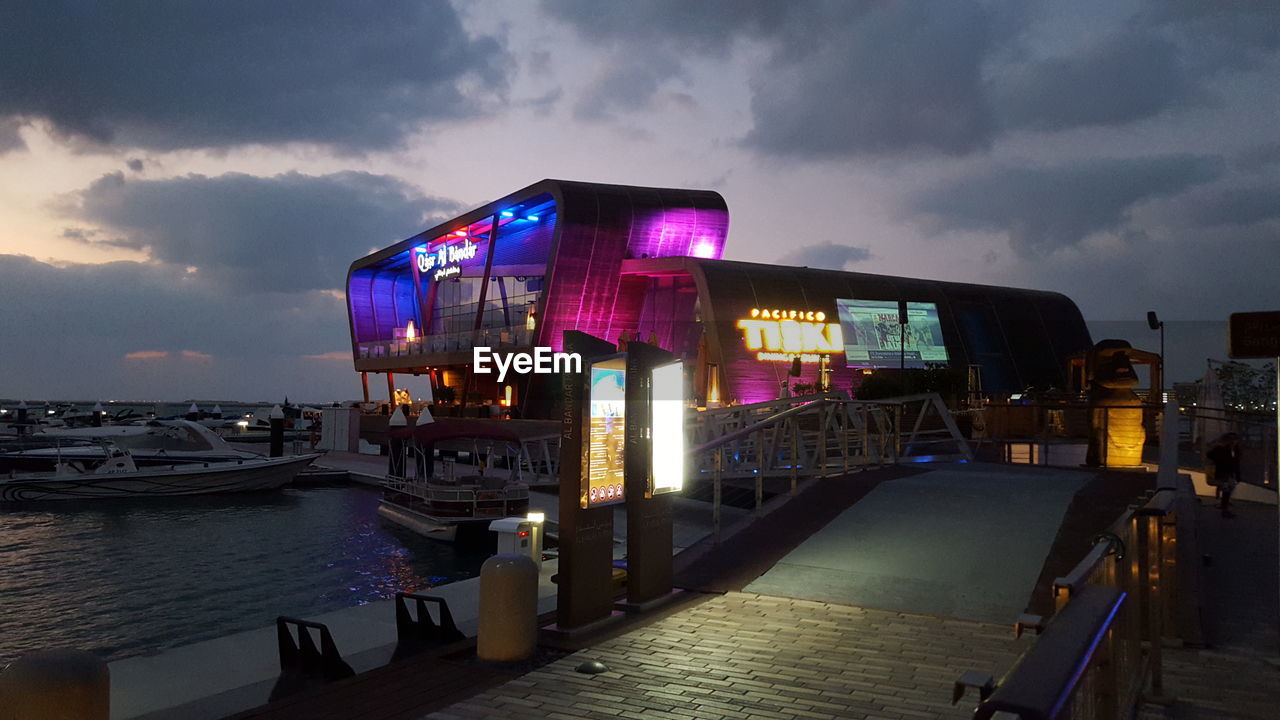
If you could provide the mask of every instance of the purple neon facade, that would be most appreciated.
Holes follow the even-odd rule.
[[[363,372],[420,373],[441,368],[466,369],[474,345],[508,349],[545,345],[561,351],[564,331],[577,330],[614,341],[626,333],[634,333],[645,302],[643,291],[625,284],[620,264],[631,259],[695,256],[721,258],[728,230],[728,211],[722,198],[714,192],[650,188],[545,180],[354,262],[348,274],[347,293],[355,369]],[[434,261],[440,248],[465,243],[474,246],[476,257],[444,266],[453,276],[435,277],[443,266],[436,261],[424,272],[417,259],[421,254]],[[535,290],[528,309],[509,305],[509,284],[518,281]],[[455,301],[448,317],[440,317],[442,297],[460,288],[473,294]],[[408,328],[411,322],[420,331],[416,337]]]
[[[712,258],[721,258],[728,231],[728,211],[718,193],[607,186],[588,186],[575,183],[564,187],[560,211],[563,218],[556,243],[538,343],[561,350],[564,330],[577,330],[615,342],[622,333],[634,332],[644,298],[622,291],[621,264],[628,259],[690,256],[697,252]]]
[[[348,275],[347,291],[356,371],[430,374],[468,394],[475,391],[490,402],[499,388],[471,375],[472,347],[487,346],[499,352],[546,346],[562,351],[564,331],[577,330],[615,343],[625,337],[650,341],[681,356],[694,375],[695,394],[704,401],[713,375],[723,402],[749,403],[777,398],[782,383],[816,380],[817,364],[806,361],[801,379],[788,378],[790,363],[749,348],[741,324],[756,307],[822,313],[835,320],[837,298],[934,303],[952,367],[979,365],[985,389],[1018,391],[1029,386],[1065,386],[1065,357],[1092,345],[1080,313],[1070,299],[1055,293],[816,269],[722,261],[730,221],[725,202],[718,193],[544,180],[353,263]],[[863,370],[846,365],[843,351],[828,352],[833,387],[849,389]],[[539,403],[527,378],[517,379],[519,402],[527,417],[550,407]],[[449,247],[469,249],[471,256],[454,261]],[[416,257],[430,252],[434,261],[419,263]]]

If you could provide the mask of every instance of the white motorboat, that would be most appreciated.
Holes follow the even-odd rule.
[[[140,468],[188,463],[213,463],[261,459],[260,454],[234,448],[221,437],[202,424],[186,420],[155,420],[141,424],[105,425],[100,427],[44,428],[19,442],[14,441],[0,451],[0,473],[53,471],[58,463],[78,462],[82,470],[91,471],[108,457],[104,449],[104,441],[129,452],[135,464]]]
[[[0,477],[0,502],[18,502],[99,498],[124,498],[190,495],[274,490],[288,484],[320,454],[312,454],[273,458],[240,459],[221,462],[187,463],[139,468],[128,451],[109,447],[107,459],[91,470],[76,462],[61,462],[53,472],[23,473],[12,472],[6,477]]]

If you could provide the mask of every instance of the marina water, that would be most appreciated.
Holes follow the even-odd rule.
[[[487,553],[466,551],[382,524],[377,516],[378,491],[360,486],[288,488],[276,493],[60,503],[0,507],[0,667],[28,650],[61,647],[89,650],[109,660],[145,654],[271,625],[279,614],[305,618],[477,575]]]

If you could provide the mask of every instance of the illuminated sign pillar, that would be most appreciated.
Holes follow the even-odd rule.
[[[591,371],[581,374],[563,374],[563,397],[559,475],[559,510],[560,548],[557,584],[557,631],[571,632],[610,617],[613,611],[612,568],[613,542],[613,509],[610,503],[590,503],[589,453],[593,450],[589,441]],[[578,331],[565,331],[563,351],[582,355],[586,369],[594,366],[593,362],[615,354],[616,348],[612,343]]]
[[[632,340],[627,345],[627,377],[626,394],[627,416],[625,479],[627,502],[627,610],[639,610],[671,594],[673,580],[673,531],[671,493],[682,489],[685,472],[684,431],[685,382],[682,362],[673,362],[675,355],[653,345]]]

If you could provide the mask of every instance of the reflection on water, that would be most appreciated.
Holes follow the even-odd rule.
[[[111,660],[144,654],[272,624],[277,615],[310,616],[477,575],[485,552],[461,553],[456,548],[386,526],[377,518],[378,493],[363,487],[289,489],[269,494],[43,504],[0,507],[0,665],[31,649],[71,647],[93,651]]]

